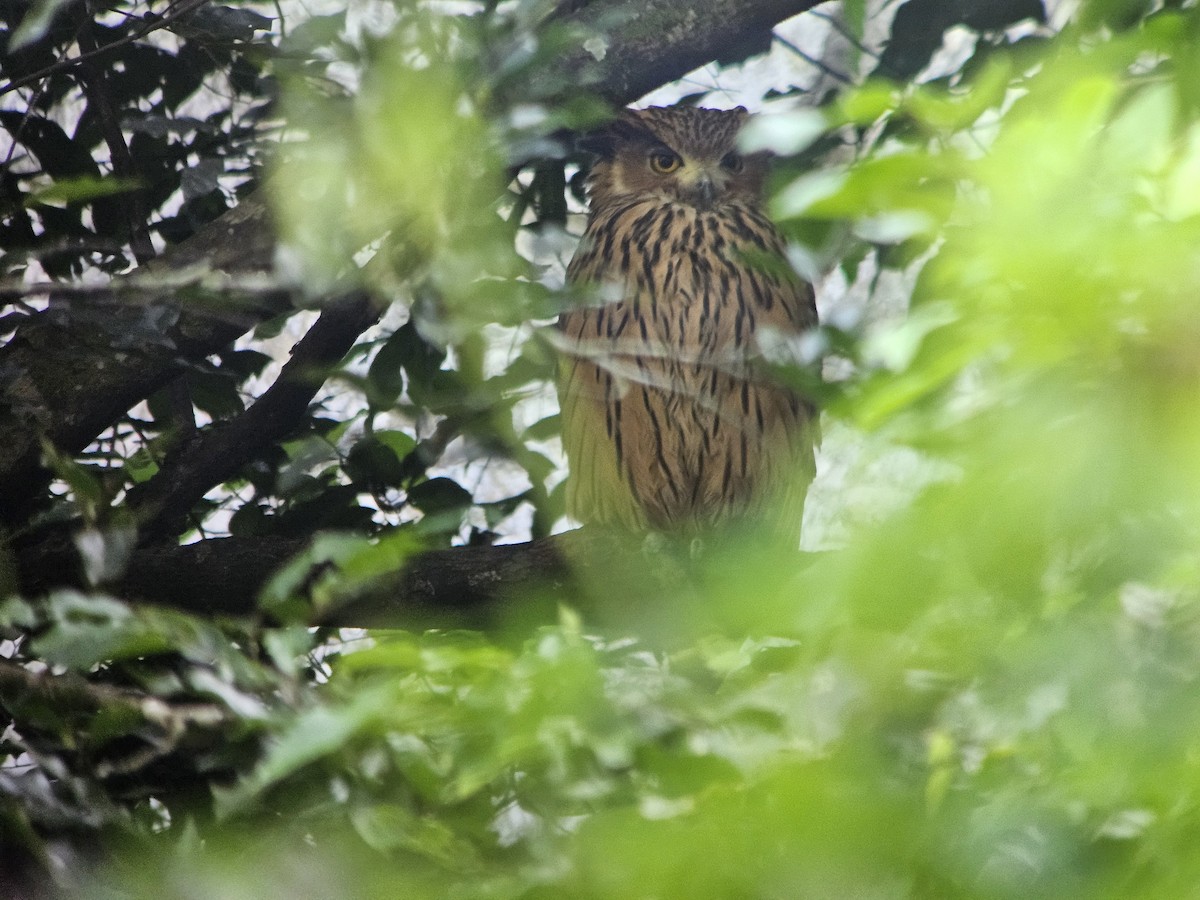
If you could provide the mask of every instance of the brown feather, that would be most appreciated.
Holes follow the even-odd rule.
[[[760,208],[767,161],[763,156],[735,157],[737,133],[745,118],[745,110],[725,111],[672,107],[626,112],[607,132],[604,154],[593,168],[589,182],[590,213],[585,234],[567,272],[570,282],[615,285],[622,300],[563,314],[559,323],[569,348],[560,366],[559,388],[565,447],[572,470],[567,490],[568,512],[577,519],[637,529],[700,530],[775,507],[791,537],[798,534],[804,491],[813,471],[812,407],[759,372],[761,329],[794,335],[817,324],[812,289],[783,265],[784,241]],[[655,153],[661,162],[678,168],[665,173],[655,168]],[[768,268],[753,262],[766,255],[779,263]]]

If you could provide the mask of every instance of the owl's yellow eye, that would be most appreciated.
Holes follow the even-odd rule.
[[[654,151],[649,158],[650,166],[653,171],[660,174],[669,174],[676,171],[683,166],[683,160],[675,153],[668,151]]]
[[[737,174],[744,168],[744,160],[737,152],[730,152],[721,159],[721,166],[731,173]]]

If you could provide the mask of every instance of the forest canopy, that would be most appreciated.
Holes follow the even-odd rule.
[[[0,893],[14,897],[1060,897],[1191,896],[1200,877],[1192,838],[1200,826],[1200,465],[1200,54],[1200,12],[1193,2],[935,0],[670,4],[616,0],[326,4],[38,0],[0,5],[0,716]],[[800,551],[770,542],[748,521],[691,547],[570,529],[554,386],[555,315],[589,299],[562,279],[581,226],[589,156],[576,141],[629,103],[751,108],[742,146],[775,154],[768,204],[798,274],[816,284],[822,324],[773,361],[773,373],[820,405],[824,433]]]

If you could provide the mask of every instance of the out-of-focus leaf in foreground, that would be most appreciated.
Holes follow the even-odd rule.
[[[302,261],[302,273],[316,285],[360,276],[382,294],[403,302],[428,301],[419,311],[426,328],[445,327],[441,340],[460,339],[488,321],[518,322],[526,311],[508,308],[514,298],[499,289],[522,270],[512,249],[513,232],[498,212],[507,179],[501,133],[485,117],[487,101],[478,67],[476,42],[456,18],[407,9],[392,36],[369,43],[365,66],[353,97],[332,96],[297,77],[286,95],[290,120],[304,125],[306,140],[284,150],[272,191],[285,237]],[[360,273],[347,263],[353,259],[360,265],[370,259]]]
[[[370,648],[333,660],[312,708],[298,709],[218,806],[233,834],[269,823],[251,866],[203,869],[228,896],[295,896],[295,879],[263,883],[304,840],[316,848],[310,860],[334,860],[299,891],[310,895],[524,897],[1191,897],[1200,878],[1193,840],[1200,826],[1200,559],[1200,354],[1200,177],[1195,11],[1167,11],[1127,32],[986,70],[978,100],[967,82],[952,105],[941,86],[898,91],[870,85],[842,104],[848,124],[866,116],[901,124],[870,158],[831,177],[783,187],[776,207],[788,220],[868,218],[908,227],[869,230],[874,239],[925,240],[909,325],[844,338],[857,368],[831,390],[827,414],[863,429],[866,443],[915,448],[939,475],[807,566],[754,540],[711,543],[683,561],[651,548],[628,567],[678,565],[679,595],[619,571],[589,588],[614,594],[626,616],[619,636],[595,637],[572,611],[514,648],[471,633],[374,634]],[[454,195],[463,139],[484,141],[478,119],[458,117],[455,91],[409,72],[394,94],[363,89],[372,117],[331,123],[356,139],[327,141],[329,165],[359,173],[368,193],[389,198],[343,224],[352,237],[417,223],[424,254],[446,251],[474,188]],[[194,855],[175,853],[159,863],[177,897],[199,868]],[[366,859],[361,874],[335,860]],[[1000,91],[995,72],[1014,73]]]

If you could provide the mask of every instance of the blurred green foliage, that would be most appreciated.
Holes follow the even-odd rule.
[[[32,829],[29,808],[100,821],[107,857],[75,888],[81,896],[112,897],[895,898],[1196,897],[1200,876],[1192,839],[1200,827],[1200,463],[1200,305],[1200,60],[1195,7],[1093,2],[1051,39],[996,48],[961,78],[922,85],[871,80],[823,106],[826,135],[843,134],[859,151],[854,161],[783,179],[772,206],[789,235],[837,241],[850,280],[864,259],[916,275],[908,318],[879,326],[835,320],[819,336],[851,368],[823,389],[827,417],[857,429],[868,454],[913,447],[940,473],[897,507],[856,528],[839,547],[802,562],[737,534],[682,561],[652,550],[586,592],[620,610],[601,627],[564,607],[556,624],[521,631],[520,597],[508,631],[334,634],[302,624],[379,572],[394,570],[421,542],[403,529],[380,540],[329,536],[277,579],[263,601],[282,628],[213,624],[77,594],[0,606],[4,627],[32,636],[22,652],[82,677],[112,670],[121,684],[182,706],[146,709],[123,692],[104,717],[31,705],[3,750],[40,774],[0,768],[0,815],[8,832]],[[486,378],[480,327],[545,316],[557,299],[530,287],[531,268],[511,251],[520,224],[504,186],[524,150],[592,114],[587,103],[515,117],[489,79],[525,77],[546,59],[479,52],[481,31],[406,7],[392,37],[372,39],[357,89],[322,98],[299,85],[283,106],[306,140],[281,148],[279,213],[314,282],[360,275],[411,302],[411,320],[381,342],[363,389],[373,410],[404,404],[448,416],[539,471],[511,420],[513,395],[546,374],[537,350]],[[473,498],[453,481],[409,479],[415,438],[384,428],[361,439],[345,461],[357,484],[408,486],[432,521],[449,509],[453,534]],[[780,121],[772,140],[815,140],[809,113]],[[171,779],[186,765],[211,779],[176,793]],[[65,765],[65,744],[98,772],[94,782]],[[376,256],[357,273],[346,260],[377,240]],[[640,570],[680,566],[677,589]]]

